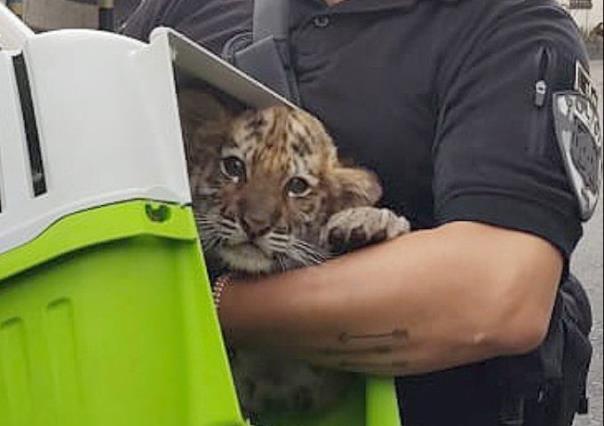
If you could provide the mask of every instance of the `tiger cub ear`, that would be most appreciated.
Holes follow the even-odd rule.
[[[382,195],[382,187],[376,174],[368,170],[362,168],[348,167],[337,167],[332,172],[331,177],[332,195],[333,199],[331,200],[334,211],[355,207],[366,206],[373,206],[379,201]]]
[[[182,126],[186,136],[191,136],[201,128],[207,129],[216,128],[223,128],[229,121],[232,117],[231,113],[223,103],[215,96],[203,90],[195,89],[183,89],[178,95],[178,101]]]

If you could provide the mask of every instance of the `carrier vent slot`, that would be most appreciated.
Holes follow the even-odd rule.
[[[29,78],[23,53],[13,57],[13,63],[20,100],[27,144],[34,196],[38,196],[47,192],[47,188],[41,150],[38,130],[32,98]]]

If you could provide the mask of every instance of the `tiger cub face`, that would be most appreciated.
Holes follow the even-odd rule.
[[[319,120],[304,111],[283,106],[277,106],[259,110],[232,113],[214,97],[204,92],[188,90],[180,94],[181,115],[189,154],[189,172],[194,208],[199,231],[206,254],[221,261],[224,266],[233,271],[249,273],[267,273],[321,262],[326,254],[319,242],[320,229],[332,214],[345,208],[374,205],[381,196],[381,188],[375,175],[361,168],[345,167],[339,160],[332,140]]]

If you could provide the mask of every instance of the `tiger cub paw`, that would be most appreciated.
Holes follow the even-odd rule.
[[[403,216],[397,216],[392,210],[373,207],[357,207],[341,211],[331,216],[321,234],[321,243],[333,254],[342,254],[363,247],[395,238],[410,231],[410,224]]]

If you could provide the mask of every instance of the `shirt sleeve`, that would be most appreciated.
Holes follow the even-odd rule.
[[[551,99],[553,92],[572,89],[577,59],[587,66],[585,51],[574,23],[561,8],[534,9],[526,7],[493,19],[483,25],[480,33],[475,32],[459,43],[469,48],[452,52],[439,81],[439,116],[434,147],[434,177],[435,215],[439,224],[455,221],[474,221],[526,232],[542,237],[557,247],[568,260],[582,233],[579,208],[568,181],[556,140]],[[535,87],[541,80],[547,84],[547,93],[542,100]]]

